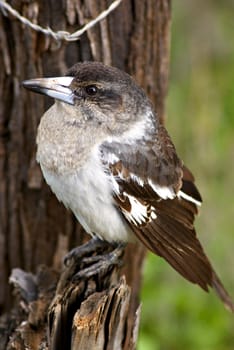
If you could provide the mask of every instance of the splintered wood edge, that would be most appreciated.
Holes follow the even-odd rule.
[[[107,291],[101,292],[97,292],[89,296],[85,301],[81,303],[80,308],[74,315],[72,329],[72,343],[71,350],[88,348],[97,350],[106,349],[110,349],[114,350],[121,349],[124,342],[125,329],[127,325],[127,320],[131,291],[130,287],[126,283],[125,277],[122,277],[117,285],[114,286]]]

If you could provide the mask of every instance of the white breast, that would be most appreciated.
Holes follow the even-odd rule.
[[[112,190],[112,186],[107,174],[105,173],[99,158],[97,148],[92,153],[87,163],[82,168],[71,173],[59,174],[49,170],[41,164],[42,171],[46,181],[59,200],[63,202],[66,207],[70,208],[80,223],[88,233],[92,235],[95,234],[101,238],[108,241],[127,241],[131,239],[131,232],[127,225],[123,220],[118,210],[113,203]]]

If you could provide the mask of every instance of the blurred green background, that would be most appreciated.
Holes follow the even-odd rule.
[[[172,22],[171,61],[169,91],[167,102],[167,116],[166,125],[181,157],[194,174],[204,202],[196,224],[198,235],[223,282],[234,299],[234,236],[233,232],[234,218],[234,74],[234,1],[230,0],[192,0],[174,0],[172,6]],[[138,350],[234,350],[234,316],[227,311],[213,292],[208,294],[185,281],[161,259],[149,254],[144,267],[144,283],[142,293],[142,314]]]

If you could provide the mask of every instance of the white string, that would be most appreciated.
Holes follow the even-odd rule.
[[[19,20],[19,21],[36,31],[41,32],[45,35],[52,36],[55,40],[59,41],[63,40],[68,41],[75,41],[79,39],[81,35],[82,35],[88,30],[107,17],[123,0],[117,0],[113,1],[111,5],[107,9],[102,12],[94,19],[89,22],[82,28],[78,30],[73,33],[70,33],[66,31],[58,31],[54,32],[50,27],[44,28],[39,25],[33,23],[28,19],[23,16],[17,11],[13,8],[4,0],[0,0],[0,9],[5,17],[9,13]]]

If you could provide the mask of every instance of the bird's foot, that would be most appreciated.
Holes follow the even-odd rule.
[[[73,261],[77,262],[83,259],[84,257],[89,256],[94,253],[100,252],[102,250],[106,249],[111,246],[111,244],[96,237],[94,237],[86,243],[80,246],[74,248],[70,251],[68,252],[64,258],[64,265],[66,266],[70,265]]]
[[[126,246],[122,244],[118,244],[114,250],[110,252],[103,255],[97,255],[85,258],[82,261],[81,267],[80,271],[76,273],[73,277],[73,281],[76,281],[82,279],[87,279],[92,277],[96,275],[103,276],[108,273],[110,269],[111,269],[115,266],[121,266],[123,262],[122,263],[122,258],[124,251],[124,247]]]
[[[75,281],[82,279],[87,279],[93,276],[98,275],[104,276],[109,270],[115,266],[119,266],[123,263],[121,257],[123,256],[125,244],[121,243],[110,243],[99,239],[95,237],[86,243],[73,249],[65,256],[64,261],[65,266],[72,267],[73,271],[78,271],[73,274],[72,280]]]

